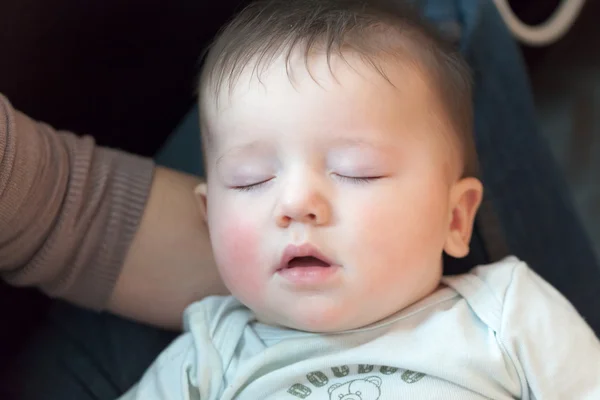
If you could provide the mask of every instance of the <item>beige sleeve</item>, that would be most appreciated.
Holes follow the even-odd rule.
[[[13,108],[6,98],[0,95],[0,276],[11,284],[21,286],[36,286],[51,296],[59,297],[83,306],[98,309],[104,308],[111,294],[137,227],[141,218],[151,184],[154,166],[151,160],[118,151],[97,147],[91,137],[78,137],[70,133],[56,131],[47,125],[34,121]]]

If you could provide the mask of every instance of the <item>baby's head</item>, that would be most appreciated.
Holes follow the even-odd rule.
[[[438,287],[442,273],[442,253],[461,258],[467,254],[474,216],[482,198],[482,186],[475,177],[476,157],[473,143],[470,79],[466,66],[454,49],[440,40],[398,1],[323,0],[281,0],[254,4],[242,12],[219,36],[207,56],[200,84],[201,121],[206,157],[207,181],[206,196],[207,218],[214,254],[222,276],[232,294],[254,311],[263,322],[312,331],[338,331],[361,327],[377,321],[425,297]]]

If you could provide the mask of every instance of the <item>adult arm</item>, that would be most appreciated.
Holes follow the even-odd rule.
[[[123,269],[109,302],[109,309],[115,313],[153,324],[176,329],[181,327],[183,309],[192,302],[208,295],[227,293],[216,268],[209,240],[208,231],[201,214],[200,205],[192,192],[200,181],[195,177],[164,168],[156,168],[149,196],[138,232],[134,237],[126,258]],[[152,310],[147,309],[150,303]]]
[[[36,286],[52,297],[58,297],[82,306],[98,310],[107,309],[130,318],[167,327],[178,328],[183,308],[192,300],[223,291],[210,251],[208,236],[192,192],[197,179],[172,171],[155,168],[151,160],[96,146],[92,139],[54,130],[50,126],[34,121],[13,109],[7,99],[0,95],[0,272],[6,281],[17,286]]]

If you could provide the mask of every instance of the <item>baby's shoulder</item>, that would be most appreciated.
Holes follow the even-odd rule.
[[[526,263],[514,256],[509,256],[497,262],[485,265],[476,266],[469,273],[460,275],[444,277],[443,282],[454,289],[468,299],[487,295],[492,296],[502,304],[510,288],[524,280],[536,278],[535,274]]]
[[[507,310],[514,303],[524,296],[531,297],[530,288],[542,280],[527,264],[516,257],[512,256],[491,264],[478,266],[472,269],[469,273],[455,276],[443,277],[443,283],[455,290],[468,304],[472,311],[483,321],[494,330],[499,330]]]

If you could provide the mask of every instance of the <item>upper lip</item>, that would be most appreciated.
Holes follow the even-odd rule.
[[[309,243],[299,245],[288,245],[285,249],[282,256],[278,269],[279,270],[286,268],[291,260],[298,257],[313,257],[319,259],[324,262],[330,265],[334,265],[334,262],[322,254],[316,247]]]

